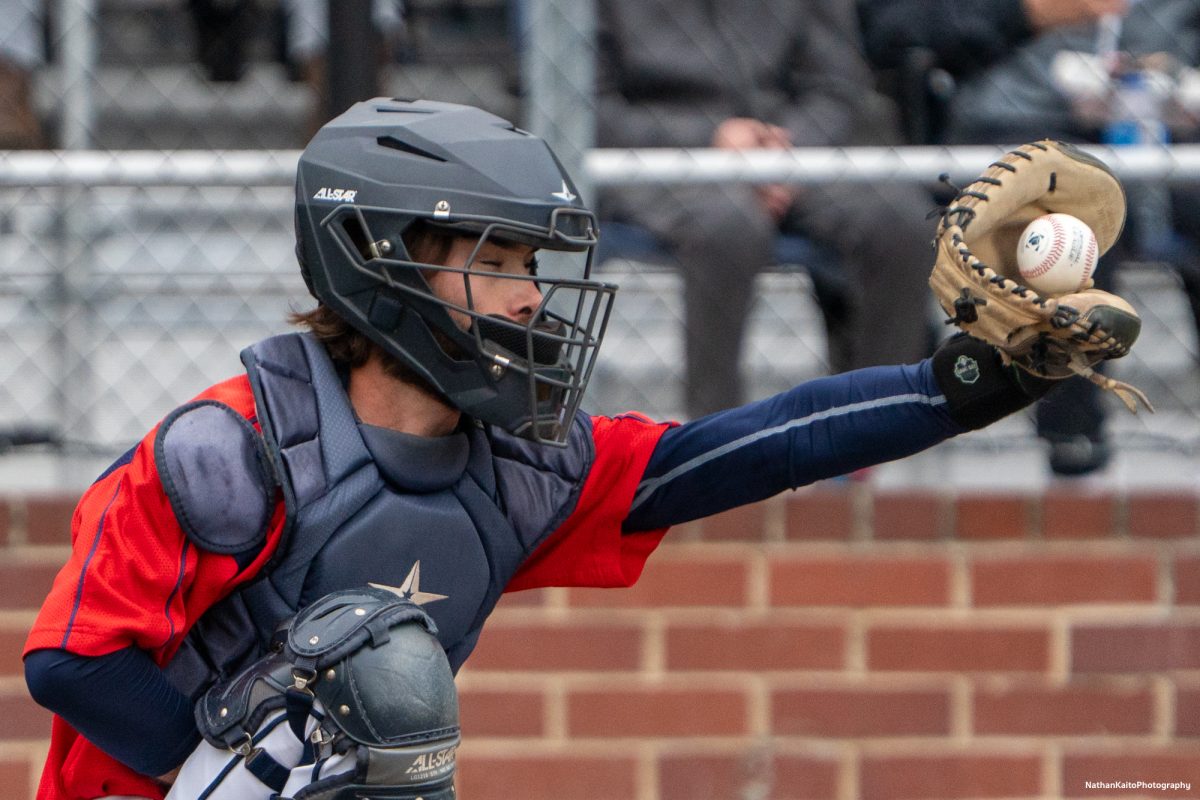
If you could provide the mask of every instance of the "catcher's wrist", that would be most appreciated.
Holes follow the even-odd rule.
[[[981,428],[1029,405],[1049,390],[1055,382],[1026,374],[1013,365],[1003,363],[998,350],[990,344],[965,334],[959,334],[942,343],[932,357],[932,367],[935,379],[947,402],[947,412],[956,423],[969,430]]]

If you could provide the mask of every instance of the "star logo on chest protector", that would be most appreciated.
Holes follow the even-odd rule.
[[[410,601],[416,605],[420,606],[440,600],[449,598],[446,595],[422,591],[420,587],[420,562],[418,559],[413,565],[404,581],[400,587],[396,587],[375,583],[368,583],[369,586],[391,592],[406,600]]]

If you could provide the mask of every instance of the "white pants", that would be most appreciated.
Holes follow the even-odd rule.
[[[262,783],[244,765],[242,756],[202,741],[183,765],[167,796],[167,800],[195,800],[202,795],[207,800],[268,800],[275,794],[274,790]],[[354,750],[303,766],[298,765],[303,753],[303,746],[287,724],[285,714],[280,712],[265,719],[254,737],[254,746],[267,752],[281,765],[290,769],[291,773],[280,795],[289,797],[316,780],[353,769],[356,763]],[[310,717],[305,735],[310,735],[316,727],[317,721]]]

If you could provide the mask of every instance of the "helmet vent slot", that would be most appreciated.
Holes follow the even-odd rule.
[[[357,215],[346,217],[342,222],[342,226],[354,248],[366,262],[378,256],[372,248],[373,241],[370,237],[363,222]]]
[[[441,157],[403,141],[391,135],[384,135],[377,137],[377,142],[380,146],[396,150],[420,157],[440,162],[445,163],[446,159]]]

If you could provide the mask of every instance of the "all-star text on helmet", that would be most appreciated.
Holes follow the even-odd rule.
[[[580,201],[576,188],[544,141],[481,109],[445,103],[379,98],[357,104],[319,130],[300,157],[296,188],[297,252],[307,285],[317,299],[413,371],[456,408],[477,419],[538,442],[563,445],[593,368],[616,287],[590,278],[598,227],[595,217]],[[531,318],[523,322],[485,314],[474,307],[469,276],[478,250],[487,242],[526,244],[540,250],[536,275],[492,275],[507,280],[535,281],[543,299]],[[419,223],[479,240],[470,261],[462,268],[416,261],[405,246],[403,234]],[[433,269],[463,274],[466,304],[454,304],[435,295],[426,279]]]

